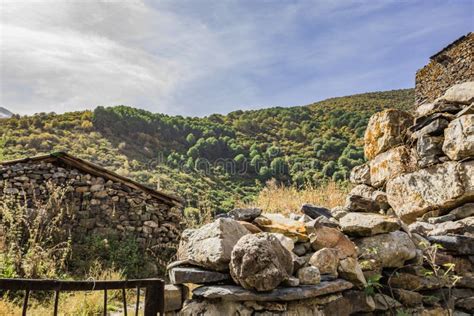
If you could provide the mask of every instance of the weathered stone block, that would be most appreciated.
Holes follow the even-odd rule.
[[[407,234],[401,231],[397,231],[389,233],[377,235],[356,240],[359,251],[359,256],[361,260],[371,260],[375,266],[382,267],[402,267],[407,260],[413,259],[416,255],[416,246]]]
[[[474,255],[474,239],[473,237],[458,235],[452,235],[448,236],[431,236],[427,239],[432,243],[440,244],[445,250],[451,252],[456,253],[462,255]]]
[[[377,187],[383,186],[387,181],[400,175],[412,172],[417,169],[417,165],[416,160],[410,149],[406,146],[399,146],[378,155],[370,162],[370,174],[372,186]]]
[[[233,285],[203,286],[198,288],[193,291],[193,297],[200,298],[215,299],[219,298],[225,301],[291,301],[317,297],[346,290],[352,288],[353,286],[349,281],[338,279],[334,281],[322,282],[317,285],[308,285],[296,287],[280,287],[268,292],[257,292],[245,289],[239,286]]]
[[[362,164],[362,165],[354,167],[351,171],[350,176],[350,182],[354,184],[362,184],[371,185],[370,178],[370,168],[368,164]]]
[[[256,218],[261,215],[262,211],[260,208],[237,208],[232,210],[227,214],[233,219],[239,221],[245,221],[250,222],[254,220]]]
[[[325,248],[333,248],[337,249],[340,259],[347,257],[355,257],[357,253],[356,248],[354,244],[350,239],[337,229],[324,226],[320,226],[316,228],[314,233],[310,235],[310,239],[311,245],[314,250],[317,250]]]
[[[470,201],[474,201],[474,161],[467,161],[462,163],[454,162],[448,162],[400,176],[392,180],[388,181],[386,189],[389,203],[400,218],[407,223],[412,223],[418,217],[431,210],[437,209],[444,210],[448,210]]]
[[[171,284],[179,284],[188,283],[201,284],[212,283],[226,281],[232,279],[228,273],[221,273],[221,272],[205,270],[197,267],[175,267],[169,270],[169,276]]]
[[[166,284],[165,287],[164,299],[165,305],[165,312],[168,312],[180,310],[182,307],[184,299],[183,297],[182,288],[179,286],[174,285],[170,284]]]
[[[311,256],[309,260],[309,264],[318,268],[321,274],[328,274],[337,276],[337,270],[339,259],[338,250],[331,248],[324,248],[317,251]]]
[[[378,214],[362,213],[357,213],[353,212],[347,214],[339,220],[340,225],[343,232],[349,235],[356,236],[371,236],[373,235],[391,232],[399,229],[400,225],[397,218]]]
[[[379,154],[402,143],[403,143],[403,138],[407,129],[412,125],[413,121],[412,115],[403,111],[390,109],[374,114],[370,119],[365,134],[364,140],[365,144],[364,150],[366,158],[370,160]]]
[[[452,160],[459,160],[467,158],[474,158],[474,114],[462,116],[452,121],[451,122],[445,132],[444,142],[442,148],[445,154]]]
[[[220,218],[212,223],[205,225],[198,229],[187,229],[182,233],[181,240],[178,250],[177,255],[178,260],[191,260],[197,265],[218,271],[223,271],[227,270],[231,257],[232,250],[239,239],[243,236],[249,234],[248,230],[236,221],[228,218]]]
[[[338,267],[338,272],[340,277],[349,281],[359,288],[362,288],[367,285],[367,283],[363,273],[357,259],[351,257],[347,257],[347,258],[340,260]]]
[[[470,81],[454,85],[448,89],[440,99],[447,102],[453,103],[457,103],[469,105],[470,103],[474,102],[474,81]]]
[[[418,166],[422,168],[439,162],[439,158],[443,155],[442,147],[444,140],[444,136],[435,136],[423,135],[418,139],[416,147],[417,153],[420,158],[418,162]]]
[[[303,267],[298,270],[297,272],[297,276],[300,282],[300,284],[305,285],[315,285],[320,283],[321,281],[321,277],[320,272],[318,268],[314,266],[306,266],[308,267]]]

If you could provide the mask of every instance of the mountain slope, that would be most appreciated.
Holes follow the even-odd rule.
[[[0,119],[5,118],[10,118],[14,114],[5,108],[4,107],[0,107]]]
[[[389,107],[408,109],[413,105],[414,94],[412,89],[370,93],[330,99],[305,106],[244,111],[237,111],[224,115],[215,114],[204,118],[196,118],[158,114],[124,106],[104,108],[99,106],[95,111],[73,112],[60,115],[52,114],[39,114],[32,116],[7,119],[0,127],[0,159],[9,159],[55,151],[64,151],[99,164],[149,185],[176,192],[187,200],[187,206],[227,210],[238,200],[251,197],[261,189],[266,180],[273,178],[285,184],[303,185],[309,183],[314,184],[331,179],[338,181],[346,181],[350,168],[363,162],[362,139],[367,121],[373,113]]]

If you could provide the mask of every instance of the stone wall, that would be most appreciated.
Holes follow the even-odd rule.
[[[86,236],[116,236],[121,239],[132,235],[144,247],[149,247],[160,243],[177,242],[181,231],[179,210],[168,205],[144,192],[130,187],[125,184],[98,177],[58,163],[35,162],[33,163],[23,162],[10,165],[0,165],[0,198],[10,195],[21,196],[26,195],[28,202],[32,204],[33,199],[45,199],[51,193],[47,190],[49,186],[67,188],[66,203],[71,208],[73,217],[71,225],[73,236],[77,237]]]
[[[474,81],[451,86],[436,102],[418,106],[415,115],[398,110],[386,110],[371,117],[365,135],[365,152],[368,163],[353,169],[350,179],[354,185],[343,205],[330,209],[304,203],[299,213],[286,216],[259,209],[236,209],[197,229],[188,229],[183,232],[177,254],[177,261],[168,266],[169,279],[181,300],[168,309],[176,315],[394,315],[468,315],[474,308]]]
[[[415,97],[417,105],[427,102],[432,102],[442,95],[451,86],[455,84],[474,80],[474,32],[469,34],[450,45],[438,54],[433,56],[429,64],[419,70],[416,75]]]

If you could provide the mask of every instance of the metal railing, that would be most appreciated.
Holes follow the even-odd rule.
[[[51,280],[47,279],[0,279],[0,291],[6,290],[15,291],[25,291],[25,295],[23,303],[22,315],[26,316],[28,305],[29,296],[31,291],[55,291],[54,310],[54,316],[57,316],[58,311],[59,295],[61,291],[65,292],[78,291],[104,291],[104,316],[107,315],[107,290],[122,290],[122,298],[124,311],[124,315],[127,316],[127,310],[126,289],[137,289],[137,294],[135,310],[135,315],[138,315],[140,300],[140,288],[145,288],[145,298],[144,315],[149,316],[164,315],[164,281],[160,279],[145,279],[114,281],[95,281],[91,280],[83,281]]]

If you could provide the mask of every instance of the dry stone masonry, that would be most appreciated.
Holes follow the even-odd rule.
[[[329,209],[308,204],[303,205],[299,214],[281,215],[258,209],[237,209],[207,225],[183,233],[179,249],[179,260],[168,267],[171,282],[185,293],[181,309],[174,312],[180,315],[392,315],[403,313],[410,315],[473,315],[474,305],[474,82],[467,82],[452,86],[431,105],[421,104],[414,115],[397,110],[388,110],[375,114],[370,120],[365,137],[365,152],[369,161],[364,165],[354,168],[350,178],[354,185],[344,205]]]
[[[23,160],[0,164],[0,198],[15,197],[23,200],[25,196],[31,208],[35,199],[46,199],[51,193],[51,189],[67,188],[66,203],[74,215],[68,225],[76,239],[85,236],[101,236],[106,237],[115,236],[121,239],[128,237],[134,237],[144,247],[150,247],[157,244],[172,242],[176,244],[181,233],[180,224],[180,213],[176,205],[152,195],[147,191],[143,191],[122,181],[114,181],[108,178],[106,173],[102,176],[95,175],[70,165],[59,158],[45,156],[44,159]]]
[[[445,93],[448,88],[456,84],[474,80],[474,32],[463,36],[430,58],[430,63],[418,71],[416,75],[416,84],[415,93],[417,105],[426,104],[433,102]]]

